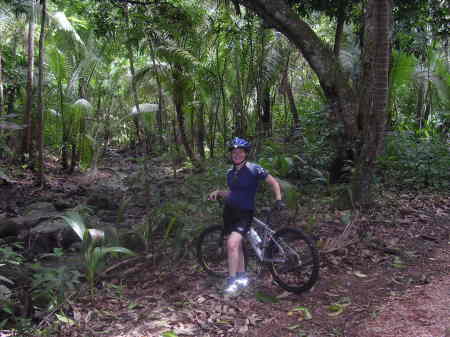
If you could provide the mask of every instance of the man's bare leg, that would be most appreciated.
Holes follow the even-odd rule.
[[[228,262],[229,276],[231,277],[235,277],[237,272],[244,272],[245,270],[243,251],[242,244],[242,240],[243,238],[241,234],[237,232],[232,232],[228,238],[227,243]]]

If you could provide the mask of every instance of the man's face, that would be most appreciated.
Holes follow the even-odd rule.
[[[231,156],[232,160],[235,165],[238,165],[243,162],[246,158],[247,153],[246,152],[244,149],[240,148],[236,148],[231,151]]]

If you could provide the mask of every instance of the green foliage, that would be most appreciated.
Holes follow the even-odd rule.
[[[67,297],[68,293],[75,291],[80,283],[81,274],[76,270],[71,269],[67,266],[51,267],[47,267],[37,263],[30,266],[34,272],[32,279],[32,291],[33,303],[40,306],[43,309],[48,310],[58,308],[62,305]]]
[[[74,231],[82,241],[82,251],[81,251],[85,267],[86,276],[92,292],[94,289],[95,283],[99,274],[104,268],[106,265],[106,259],[108,255],[119,253],[129,255],[135,255],[132,251],[123,247],[112,246],[107,246],[108,242],[108,238],[105,237],[105,232],[86,228],[83,218],[82,218],[79,213],[71,212],[67,212],[65,216],[61,216]]]
[[[150,217],[146,217],[143,222],[142,222],[138,224],[133,227],[132,233],[136,235],[144,245],[144,248],[147,253],[152,247],[152,240],[154,236],[154,232],[156,228],[153,222]]]
[[[293,158],[282,153],[284,152],[280,145],[274,142],[266,141],[263,147],[263,152],[258,162],[259,164],[267,170],[273,175],[277,177],[284,178],[288,177],[292,172],[294,168],[294,162]]]
[[[272,295],[267,294],[261,291],[257,291],[255,294],[255,297],[257,301],[264,303],[278,303],[279,301],[280,300],[276,297]]]
[[[417,59],[412,55],[407,54],[402,52],[394,51],[393,54],[393,63],[392,70],[390,78],[391,78],[391,91],[390,96],[397,96],[399,88],[403,86],[408,85],[414,73],[417,63]]]
[[[184,200],[174,200],[165,204],[154,213],[152,219],[153,227],[159,226],[163,238],[162,243],[165,245],[170,244],[175,250],[175,256],[180,256],[185,253],[190,236],[189,234],[192,229],[192,225],[194,221],[191,216],[195,206]]]
[[[24,261],[23,255],[16,251],[22,248],[21,244],[17,243],[7,245],[0,241],[0,317],[3,319],[0,323],[0,330],[11,318],[15,318],[15,302],[13,289],[16,285],[16,280],[11,277],[9,273],[4,271],[9,267],[21,267]]]
[[[18,124],[16,120],[18,116],[17,114],[11,114],[7,115],[0,115],[0,159],[9,157],[12,158],[14,157],[13,149],[10,148],[7,143],[7,139],[11,137],[20,130],[24,128],[22,125]]]
[[[12,248],[18,249],[21,248],[21,244],[17,243],[12,245],[0,244],[0,272],[2,267],[7,266],[20,266],[24,261],[23,255],[17,252]],[[14,281],[4,275],[0,274],[0,285],[5,283],[9,285],[14,285],[15,283]]]
[[[416,134],[405,132],[399,132],[388,137],[386,141],[386,149],[384,155],[380,157],[379,162],[380,174],[385,178],[388,183],[394,183],[406,187],[413,187],[417,188],[428,187],[443,189],[448,189],[450,186],[450,172],[448,168],[450,160],[450,152],[446,140],[438,137],[421,137]]]

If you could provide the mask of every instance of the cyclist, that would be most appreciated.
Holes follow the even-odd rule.
[[[275,207],[279,209],[284,207],[282,200],[280,185],[274,177],[266,172],[261,166],[247,161],[251,149],[251,145],[247,140],[236,137],[229,142],[229,149],[233,166],[227,173],[228,190],[216,190],[210,193],[208,199],[215,200],[222,198],[225,200],[223,213],[225,235],[228,235],[227,242],[228,270],[229,274],[224,292],[230,295],[234,294],[239,290],[247,286],[249,282],[245,270],[242,242],[243,238],[249,230],[253,216],[256,192],[260,181],[263,180],[268,183],[271,187],[275,196],[276,202]]]

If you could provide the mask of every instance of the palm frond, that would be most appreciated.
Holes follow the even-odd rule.
[[[73,107],[78,108],[80,108],[86,111],[92,111],[93,107],[91,103],[85,99],[82,98],[77,100],[73,103]]]
[[[403,85],[407,84],[411,79],[416,67],[417,61],[413,56],[401,52],[397,53],[394,53],[393,62],[393,66],[391,76],[392,89],[394,93],[397,89]]]
[[[285,57],[280,51],[279,49],[271,48],[268,53],[264,60],[264,63],[261,75],[263,81],[269,83],[273,83],[280,76],[282,68],[286,62]]]
[[[158,104],[148,103],[142,103],[144,104],[139,104],[139,110],[141,113],[145,113],[154,112],[158,111],[159,107],[159,105]],[[133,106],[131,110],[130,115],[134,115],[138,114],[138,110],[136,106]]]
[[[67,224],[71,227],[80,239],[83,240],[85,237],[87,232],[88,232],[85,224],[83,219],[79,213],[77,212],[66,212],[65,215],[61,216],[61,218],[65,220]]]
[[[75,29],[67,18],[64,12],[57,12],[50,16],[53,21],[60,30],[68,34],[69,37],[80,44],[80,45],[84,45],[83,41],[80,37]]]
[[[194,66],[199,64],[197,58],[189,51],[185,49],[174,46],[162,46],[157,48],[157,52],[160,57],[166,60],[171,64],[175,64],[185,66]]]

